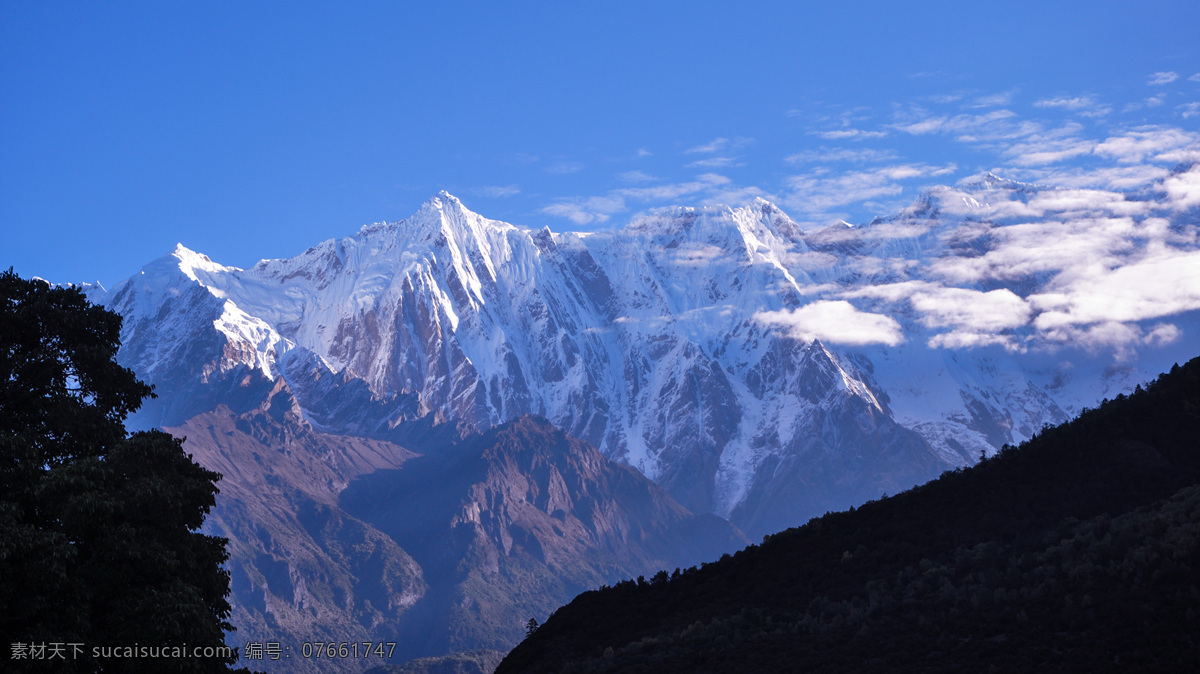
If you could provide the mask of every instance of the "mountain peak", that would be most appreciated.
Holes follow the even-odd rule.
[[[221,274],[239,270],[234,267],[228,267],[215,262],[206,255],[188,248],[181,243],[177,243],[174,249],[166,258],[173,259],[181,272],[193,281],[204,283],[203,279],[215,274]]]
[[[1031,183],[1027,183],[999,176],[989,171],[965,179],[960,183],[963,188],[974,190],[1005,190],[1017,192],[1027,192],[1045,188],[1043,186]]]
[[[471,210],[457,197],[445,190],[441,190],[424,202],[407,221],[419,221],[436,222],[456,228],[460,228],[465,224],[474,227],[481,225],[510,226],[505,223],[488,219]]]
[[[148,263],[133,278],[140,279],[139,283],[144,286],[148,283],[157,287],[171,286],[181,281],[180,274],[189,281],[207,285],[213,276],[241,270],[235,267],[228,267],[215,262],[205,255],[187,247],[178,242],[171,251]]]
[[[411,216],[398,221],[383,221],[364,225],[359,232],[360,236],[369,236],[385,231],[393,235],[400,234],[402,239],[407,239],[410,243],[422,240],[433,240],[444,234],[447,224],[470,217],[484,219],[465,207],[459,199],[445,190],[441,190],[423,202]]]
[[[445,190],[439,190],[436,194],[425,201],[418,210],[418,212],[428,209],[446,212],[464,212],[474,214],[470,210],[466,208],[462,201],[457,197]]]

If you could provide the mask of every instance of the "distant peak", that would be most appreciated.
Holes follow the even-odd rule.
[[[468,209],[459,198],[444,190],[440,190],[421,204],[413,214],[403,220],[370,224],[362,227],[358,236],[369,237],[384,237],[401,246],[415,245],[420,242],[441,246],[451,242],[456,246],[475,248],[487,245],[479,242],[491,232],[515,227],[506,223],[488,219]]]
[[[989,171],[962,180],[960,184],[963,188],[974,189],[1000,189],[1018,191],[1022,191],[1038,189],[1042,186],[1001,177]]]
[[[439,190],[434,196],[427,200],[423,206],[437,209],[442,208],[462,209],[466,210],[461,200],[452,194],[445,190]]]
[[[474,214],[462,202],[459,198],[445,190],[441,190],[424,202],[418,210],[416,214],[427,213],[445,213]]]
[[[180,270],[193,280],[198,280],[197,272],[218,273],[237,271],[236,267],[228,267],[215,262],[206,255],[193,250],[185,246],[181,243],[177,243],[173,250],[163,258],[173,259]]]

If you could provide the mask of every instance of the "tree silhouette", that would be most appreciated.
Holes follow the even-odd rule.
[[[229,575],[220,565],[227,559],[226,540],[197,531],[215,501],[217,473],[202,468],[184,453],[181,441],[157,430],[127,435],[123,422],[153,391],[114,360],[119,345],[120,317],[89,302],[79,290],[21,278],[10,269],[0,275],[0,608],[0,639],[16,658],[19,644],[72,644],[65,660],[26,658],[8,664],[29,671],[227,671],[237,656],[131,660],[93,659],[93,647],[156,646],[221,647],[229,629]]]

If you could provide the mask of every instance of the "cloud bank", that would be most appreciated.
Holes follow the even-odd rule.
[[[861,311],[845,300],[831,301],[816,301],[794,310],[766,311],[755,313],[753,319],[763,324],[782,328],[795,338],[805,341],[817,339],[827,343],[857,346],[873,344],[897,345],[905,340],[899,323],[889,316]]]

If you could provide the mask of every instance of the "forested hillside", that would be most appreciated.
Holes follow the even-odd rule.
[[[1127,397],[1121,396],[972,468],[947,473],[927,485],[844,512],[828,514],[714,563],[587,593],[560,609],[504,660],[497,672],[830,671],[1023,671],[1065,668],[1071,670],[1200,671],[1200,359],[1195,359]]]

